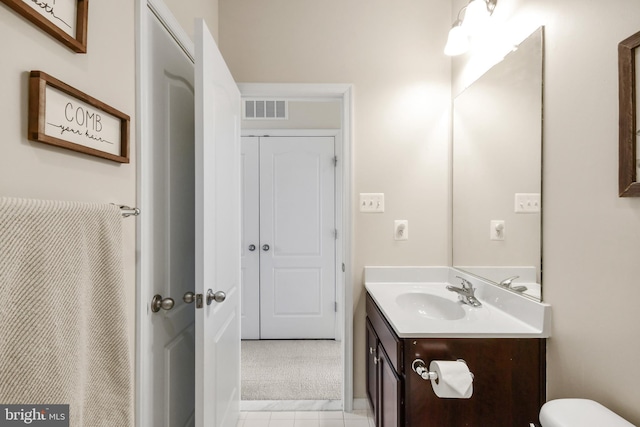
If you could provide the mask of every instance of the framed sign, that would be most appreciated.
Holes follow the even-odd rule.
[[[0,0],[21,15],[77,53],[86,53],[87,47],[88,0]]]
[[[638,180],[640,169],[640,124],[638,120],[640,113],[640,31],[619,43],[618,48],[619,94],[619,197],[640,197],[640,184]]]
[[[122,163],[129,163],[129,139],[130,117],[123,113],[41,71],[31,71],[29,85],[28,139],[61,147]]]

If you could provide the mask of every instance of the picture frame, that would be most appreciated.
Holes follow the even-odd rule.
[[[640,31],[619,43],[618,48],[619,96],[619,197],[640,197],[640,182],[638,182],[638,171],[640,167],[640,151],[637,147],[640,143],[640,125],[637,120],[640,115],[640,91],[639,87],[640,81]]]
[[[88,6],[89,0],[0,0],[3,3],[72,50],[77,53],[87,53]]]
[[[28,139],[34,141],[56,146],[122,163],[129,163],[129,148],[130,116],[94,98],[41,71],[30,71],[29,83]]]

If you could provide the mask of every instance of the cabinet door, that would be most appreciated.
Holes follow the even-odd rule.
[[[374,417],[375,425],[378,426],[378,408],[377,399],[378,395],[377,390],[378,385],[377,380],[377,355],[378,339],[368,319],[366,320],[366,350],[367,354],[366,369],[367,376],[366,377],[366,390]]]
[[[378,391],[378,412],[377,427],[398,427],[402,426],[401,418],[402,414],[402,398],[401,381],[394,369],[382,347],[379,344],[377,352],[378,356],[378,380],[379,384]]]

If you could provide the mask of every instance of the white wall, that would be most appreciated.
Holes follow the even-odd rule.
[[[2,130],[0,164],[0,195],[12,197],[114,203],[135,206],[135,177],[136,145],[135,141],[134,6],[130,0],[114,0],[106,2],[93,2],[89,9],[87,54],[76,54],[4,5],[0,3],[0,39],[2,43],[2,60],[0,64],[0,126]],[[122,164],[27,140],[28,78],[30,70],[41,70],[131,116],[130,164]],[[135,298],[135,218],[123,219],[125,270],[128,307],[128,318],[133,357]]]
[[[640,3],[634,0],[615,0],[604,2],[576,0],[499,0],[493,20],[497,34],[503,39],[519,39],[539,25],[545,25],[545,71],[543,149],[543,298],[553,306],[553,335],[548,344],[548,398],[579,397],[595,399],[636,424],[640,424],[640,407],[637,402],[640,373],[636,368],[640,355],[640,315],[635,297],[640,281],[640,198],[622,199],[617,196],[618,150],[618,118],[617,43],[640,30]],[[454,60],[453,76],[454,95],[479,72],[488,55],[476,53]],[[467,1],[454,0],[454,15]]]
[[[221,0],[219,4],[220,48],[236,80],[240,82],[335,83],[352,83],[354,87],[354,217],[353,249],[355,254],[352,280],[354,288],[354,347],[355,397],[365,397],[364,363],[364,298],[362,275],[364,265],[445,265],[449,263],[448,155],[450,88],[450,61],[441,53],[449,27],[450,5],[449,0],[409,0],[401,2],[378,0],[303,2],[292,0]],[[386,194],[385,214],[362,214],[358,212],[357,195],[361,192],[382,192]],[[402,242],[393,241],[393,219],[408,219],[410,240]]]

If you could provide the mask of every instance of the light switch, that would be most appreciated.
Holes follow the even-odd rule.
[[[384,212],[384,193],[360,193],[359,202],[359,208],[360,212],[371,213],[380,213]]]
[[[541,208],[541,197],[540,193],[515,193],[515,204],[514,209],[515,213],[539,213]]]

